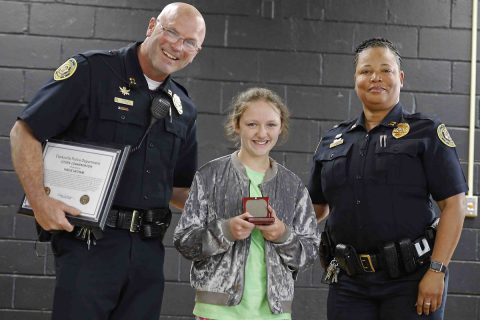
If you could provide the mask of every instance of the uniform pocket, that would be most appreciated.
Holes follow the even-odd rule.
[[[385,147],[381,147],[378,143],[375,148],[376,163],[376,172],[379,177],[384,177],[388,184],[420,184],[424,183],[424,174],[420,154],[422,149],[420,140],[411,139],[409,140],[391,140],[389,144]]]
[[[352,144],[344,144],[331,149],[326,149],[319,155],[318,159],[322,164],[321,177],[322,175],[322,186],[326,191],[326,187],[337,187],[343,185],[347,182],[348,170],[348,154],[351,148]]]

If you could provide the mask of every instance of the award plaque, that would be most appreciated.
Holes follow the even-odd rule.
[[[246,219],[248,221],[256,225],[269,225],[274,223],[274,217],[272,217],[271,213],[268,209],[268,205],[269,197],[243,197],[243,211],[248,212],[253,216]]]
[[[130,150],[130,146],[115,147],[86,144],[64,141],[51,140],[46,142],[43,152],[44,172],[44,184],[46,194],[52,197],[80,210],[81,214],[77,216],[67,215],[67,219],[74,225],[98,227],[103,230],[124,167]],[[33,215],[33,211],[25,195],[18,213]]]

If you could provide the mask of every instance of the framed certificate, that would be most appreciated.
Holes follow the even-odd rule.
[[[130,150],[130,146],[115,147],[94,145],[63,141],[51,140],[46,142],[43,153],[45,193],[50,196],[80,210],[81,214],[77,216],[67,215],[68,220],[75,225],[98,227],[103,230],[109,212]],[[25,195],[18,212],[33,216],[33,211]]]

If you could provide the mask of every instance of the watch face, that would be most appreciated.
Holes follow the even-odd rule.
[[[436,272],[441,272],[445,273],[446,268],[442,263],[435,261],[431,261],[430,265],[430,269]]]

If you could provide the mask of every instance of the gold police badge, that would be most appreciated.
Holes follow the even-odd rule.
[[[60,80],[64,80],[72,76],[76,70],[77,66],[77,62],[74,58],[70,58],[64,63],[59,67],[58,67],[54,73],[54,80],[58,81]]]
[[[440,140],[446,145],[450,147],[456,147],[456,146],[447,129],[445,125],[446,124],[440,124],[437,129],[437,134]]]
[[[392,136],[396,138],[397,139],[402,137],[408,134],[410,127],[408,123],[398,123],[396,127],[392,130]]]

